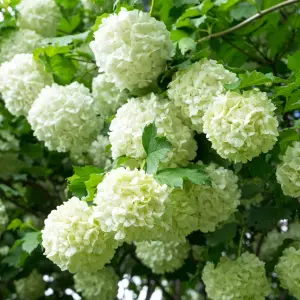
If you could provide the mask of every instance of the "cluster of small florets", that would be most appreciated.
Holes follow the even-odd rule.
[[[2,129],[0,129],[0,151],[17,151],[19,148],[19,141],[10,131]]]
[[[8,218],[5,207],[3,203],[0,198],[0,237],[2,233],[5,229],[8,222]]]
[[[235,211],[240,202],[239,200],[241,193],[238,187],[238,177],[230,170],[211,164],[206,169],[207,172],[211,179],[211,186],[205,185],[192,185],[188,192],[188,196],[191,200],[190,201],[196,202],[197,209],[198,227],[202,232],[208,232],[215,231],[216,227],[222,222],[226,221]]]
[[[118,288],[118,282],[119,280],[113,268],[109,267],[107,267],[95,272],[81,272],[74,275],[75,288],[77,292],[81,292],[84,297],[89,300],[110,300],[115,299]]]
[[[136,254],[138,258],[156,274],[161,274],[174,271],[178,269],[183,265],[186,258],[187,258],[191,248],[187,241],[180,242],[170,241],[172,242],[152,241],[145,241],[136,243]]]
[[[246,91],[241,94],[234,92],[227,92],[227,94],[221,95],[216,99],[208,109],[203,118],[203,130],[206,134],[207,138],[212,142],[212,146],[218,153],[222,157],[237,162],[241,162],[245,163],[255,157],[272,149],[277,140],[278,132],[278,122],[274,113],[275,109],[275,105],[268,99],[267,94],[255,89],[251,91]]]
[[[172,103],[165,100],[154,94],[150,94],[144,97],[128,99],[130,100],[118,110],[115,118],[111,123],[109,136],[112,147],[112,155],[114,159],[124,155],[137,159],[144,159],[146,155],[142,142],[142,137],[144,128],[151,123],[155,122],[158,136],[165,136],[172,145],[172,150],[169,151],[166,158],[162,163],[165,165],[172,167],[187,165],[189,161],[195,158],[196,154],[197,145],[195,140],[193,131],[183,124],[182,120],[177,116],[178,110]]]
[[[213,101],[214,97],[225,92],[224,84],[230,84],[237,80],[237,76],[233,73],[227,70],[220,64],[213,60],[208,60],[205,58],[200,61],[195,63],[184,69],[177,72],[173,80],[169,85],[168,94],[169,98],[174,101],[175,105],[181,108],[182,114],[187,123],[191,123],[191,127],[198,132],[202,133],[203,123],[202,119],[204,114]]]
[[[282,163],[277,168],[276,174],[278,182],[280,183],[284,194],[288,196],[295,197],[295,198],[300,197],[300,142],[294,142],[293,145],[288,147],[282,159]]]
[[[35,61],[32,54],[17,54],[8,62],[3,63],[0,67],[0,92],[7,108],[14,116],[27,115],[33,103],[43,88],[53,82],[52,75],[46,72],[41,64]]]
[[[173,49],[170,34],[163,23],[158,21],[149,14],[137,10],[129,11],[123,9],[117,14],[112,14],[103,20],[99,28],[95,33],[95,40],[90,44],[95,56],[97,64],[100,68],[100,71],[105,71],[108,81],[114,83],[120,90],[127,89],[132,90],[136,88],[142,88],[147,86],[154,82],[160,74],[165,69],[167,61],[172,57]]]
[[[46,285],[41,274],[39,274],[37,270],[33,270],[29,276],[25,278],[22,278],[14,282],[14,283],[19,299],[24,300],[36,300],[43,296],[44,294],[45,289]]]
[[[96,103],[99,107],[99,111],[104,118],[107,118],[116,113],[117,109],[121,106],[127,101],[128,97],[127,93],[125,91],[121,91],[112,83],[108,82],[105,74],[100,74],[93,79],[92,86],[92,94],[94,98]]]
[[[60,152],[73,151],[79,153],[87,150],[103,127],[103,119],[99,116],[95,107],[95,102],[88,89],[84,85],[74,82],[67,86],[60,86],[56,84],[44,88],[34,102],[28,114],[28,120],[34,132],[34,134],[40,141],[44,141],[46,146],[51,150],[55,150]]]
[[[42,232],[43,246],[45,249],[45,255],[63,270],[68,270],[73,273],[80,272],[88,272],[100,270],[106,264],[110,262],[113,257],[118,244],[113,238],[113,235],[102,231],[99,223],[95,216],[94,206],[89,207],[86,202],[82,201],[74,197],[62,205],[57,207],[57,209],[52,211],[45,221],[45,227]]]
[[[18,20],[20,28],[25,29],[29,29],[34,31],[43,36],[47,37],[51,37],[56,35],[56,31],[58,27],[60,20],[62,16],[59,8],[54,0],[22,0],[18,6],[19,16]]]
[[[28,54],[32,53],[34,49],[38,48],[41,44],[43,37],[38,34],[34,31],[25,29],[21,29],[9,33],[8,35],[1,39],[0,46],[0,64],[6,61],[10,60],[17,54]]]
[[[232,260],[223,256],[217,266],[210,262],[207,263],[203,271],[202,279],[203,279],[209,299],[216,300],[224,299],[239,300],[264,300],[267,295],[271,292],[265,272],[264,263],[262,262],[253,254],[247,252],[242,254],[238,259]]]
[[[116,240],[124,240],[128,242],[147,240],[160,237],[169,226],[170,222],[167,218],[169,214],[167,202],[169,194],[167,185],[160,185],[150,174],[146,174],[144,170],[133,170],[122,168],[118,168],[106,174],[103,180],[97,187],[97,194],[94,200],[95,203],[96,217],[101,227],[104,232],[113,232]]]
[[[300,298],[299,282],[300,282],[299,264],[300,258],[300,250],[294,247],[290,247],[285,249],[282,256],[280,258],[278,263],[275,268],[275,271],[278,275],[280,282],[281,287],[288,289],[291,294],[298,299]]]

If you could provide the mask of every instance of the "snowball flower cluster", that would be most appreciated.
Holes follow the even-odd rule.
[[[0,128],[0,151],[17,151],[19,148],[19,142],[13,134],[12,134],[7,130],[1,130]]]
[[[113,256],[118,245],[111,235],[102,231],[98,222],[94,216],[94,208],[88,206],[86,202],[82,201],[75,197],[61,205],[51,212],[45,221],[45,227],[42,233],[42,244],[45,249],[45,255],[63,270],[68,270],[72,273],[81,272],[90,272],[99,270],[107,263],[109,263]]]
[[[3,203],[0,198],[0,235],[1,235],[3,231],[4,231],[9,220],[8,219],[8,218],[5,207]]]
[[[172,81],[169,85],[168,94],[169,98],[174,101],[175,105],[181,108],[183,117],[193,129],[200,133],[202,132],[203,123],[202,118],[204,114],[213,101],[214,97],[223,93],[225,89],[223,85],[232,83],[237,80],[237,75],[225,69],[223,65],[219,64],[214,60],[209,60],[205,58],[189,66],[185,69],[179,70]]]
[[[115,299],[118,289],[118,277],[115,272],[113,268],[109,267],[107,267],[95,272],[88,272],[78,273],[74,275],[75,288],[77,292],[81,292],[84,298],[90,300],[110,300]]]
[[[161,185],[155,181],[152,175],[147,174],[142,170],[131,170],[128,168],[117,168],[106,174],[102,182],[97,186],[97,194],[94,200],[97,206],[95,207],[97,219],[98,219],[102,230],[105,232],[114,232],[116,240],[124,240],[128,242],[145,240],[160,237],[169,225],[170,221],[166,219],[169,213],[168,199],[169,193],[168,189],[166,185]]]
[[[128,96],[125,91],[120,91],[114,84],[107,81],[105,74],[100,74],[93,79],[92,86],[92,94],[96,102],[99,107],[100,112],[103,117],[108,118],[116,112],[119,107],[126,103]]]
[[[184,241],[186,236],[192,232],[198,229],[198,215],[198,202],[196,197],[190,197],[189,194],[188,188],[185,187],[184,189],[177,188],[173,190],[169,197],[170,202],[172,209],[171,217],[172,217],[171,227],[169,231],[164,234],[162,238],[164,240],[171,241],[169,240],[178,241]]]
[[[265,273],[264,263],[262,262],[253,254],[246,252],[241,255],[240,257],[235,260],[231,260],[226,257],[222,257],[216,268],[212,262],[208,262],[203,270],[202,278],[204,282],[209,299],[216,300],[254,300],[264,300],[267,295],[271,292]]]
[[[0,249],[0,256],[7,256],[9,252],[10,249],[9,246],[1,246]]]
[[[34,31],[25,29],[19,29],[21,30],[16,30],[9,33],[8,35],[1,39],[0,46],[0,63],[11,60],[16,54],[23,54],[32,53],[34,49],[38,48],[41,45],[43,37],[38,34]]]
[[[51,37],[56,35],[56,31],[59,25],[60,20],[62,16],[59,8],[55,1],[56,0],[22,0],[19,6],[18,4],[19,16],[18,20],[20,28],[25,29],[29,29],[35,31],[39,34],[46,37]]]
[[[24,115],[26,116],[34,101],[37,97],[42,89],[47,85],[52,84],[53,80],[51,75],[46,72],[41,64],[35,61],[32,54],[17,54],[13,59],[8,62],[3,63],[0,67],[0,92],[7,108],[12,115],[19,116]]]
[[[196,154],[197,144],[193,137],[193,131],[183,124],[181,120],[177,115],[177,109],[172,103],[167,101],[152,93],[146,96],[139,98],[135,98],[129,99],[127,103],[118,109],[116,116],[111,123],[109,136],[112,147],[112,155],[114,159],[123,155],[137,159],[144,159],[146,155],[142,142],[142,136],[145,127],[151,123],[155,122],[158,136],[165,136],[172,145],[172,149],[168,153],[166,159],[162,162],[166,165],[172,167],[187,165],[189,160],[195,159]]]
[[[274,229],[268,233],[264,240],[264,242],[261,247],[260,252],[260,258],[266,261],[267,261],[271,260],[278,249],[284,242],[284,240],[289,239],[295,240],[296,241],[300,241],[300,224],[298,223],[293,223],[288,225],[288,231],[284,232],[280,232],[276,229]],[[255,242],[255,249],[256,247]]]
[[[282,164],[279,165],[276,172],[277,180],[281,185],[284,194],[288,196],[295,197],[295,198],[300,197],[300,142],[294,142],[293,145],[288,147],[282,159]]]
[[[107,149],[108,145],[110,144],[109,139],[107,136],[102,135],[98,135],[96,140],[92,143],[90,149],[89,147],[88,153],[91,158],[93,162],[93,165],[105,168],[112,164],[112,160],[110,159],[110,155]]]
[[[211,180],[211,186],[207,185],[197,185],[193,184],[188,191],[188,196],[190,199],[190,203],[196,202],[198,222],[198,228],[203,232],[210,232],[215,231],[216,227],[222,222],[226,221],[235,211],[240,202],[239,200],[241,194],[238,185],[238,177],[233,172],[222,167],[218,167],[213,164],[211,164],[205,169]]]
[[[15,288],[20,300],[36,300],[43,296],[45,291],[46,285],[41,274],[38,273],[37,270],[33,270],[29,276],[25,278],[22,278],[14,282]]]
[[[156,274],[161,274],[174,271],[178,269],[183,265],[185,260],[188,256],[189,252],[191,248],[187,241],[181,242],[169,241],[171,242],[153,241],[144,241],[136,243],[136,254],[139,259]]]
[[[278,122],[274,113],[275,107],[273,103],[268,99],[267,94],[255,89],[250,91],[245,91],[241,94],[234,92],[228,92],[227,94],[219,96],[208,109],[203,118],[204,123],[203,130],[206,134],[208,139],[212,142],[212,146],[218,153],[222,157],[237,162],[241,162],[245,163],[262,153],[267,153],[273,147],[277,140],[278,132]]]
[[[40,141],[44,141],[49,150],[55,150],[59,152],[73,151],[79,153],[87,150],[95,139],[98,133],[103,127],[103,119],[99,116],[95,107],[95,102],[90,94],[89,89],[77,82],[74,82],[67,86],[61,86],[54,84],[43,89],[33,104],[28,116],[28,120],[31,125],[35,135]]]
[[[170,35],[163,22],[158,21],[147,13],[138,10],[128,11],[124,8],[117,14],[113,14],[103,19],[101,24],[95,34],[95,40],[90,43],[91,49],[93,50],[97,64],[100,68],[100,70],[106,73],[108,81],[114,83],[120,90],[127,89],[132,90],[136,88],[142,88],[147,86],[157,79],[161,72],[165,69],[167,61],[172,57],[173,49]]]
[[[275,271],[278,275],[280,282],[281,287],[288,290],[295,298],[300,299],[300,292],[299,288],[300,276],[299,270],[300,264],[300,250],[298,250],[293,247],[289,247],[283,251],[283,255],[280,258],[278,263],[275,268]]]

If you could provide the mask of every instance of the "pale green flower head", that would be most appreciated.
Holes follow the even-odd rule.
[[[275,271],[278,275],[279,281],[280,279],[280,284],[284,289],[288,289],[291,294],[298,299],[300,298],[300,292],[299,288],[300,276],[299,268],[300,256],[300,250],[293,247],[289,247],[283,251],[283,254],[280,258],[278,263],[275,268]]]
[[[21,29],[19,30],[15,30],[11,32],[3,38],[1,36],[0,49],[0,64],[6,61],[10,60],[17,54],[29,54],[33,52],[33,50],[41,46],[43,37],[38,34],[34,31],[25,29]]]
[[[74,82],[66,86],[62,86],[55,84],[45,87],[41,92],[33,104],[28,115],[28,120],[38,140],[43,141],[49,150],[55,150],[59,152],[65,152],[69,151],[77,153],[88,151],[91,144],[96,138],[104,123],[102,118],[98,114],[97,110],[95,107],[95,102],[90,93],[88,88],[78,82]]]
[[[33,270],[31,274],[27,277],[26,278],[22,278],[14,282],[14,283],[19,299],[24,300],[36,300],[43,296],[46,288],[46,285],[41,274],[38,273],[37,270]]]
[[[129,243],[133,241],[140,241],[158,238],[163,235],[166,230],[169,229],[171,223],[170,214],[170,207],[168,198],[170,191],[166,185],[161,185],[153,179],[153,175],[146,174],[145,171],[136,169],[132,170],[128,168],[119,168],[113,170],[106,174],[103,180],[97,187],[97,194],[94,201],[95,203],[96,217],[100,224],[101,228],[104,232],[113,232],[116,240],[124,240]]]
[[[114,159],[124,155],[141,160],[146,157],[146,153],[143,147],[142,140],[143,131],[146,126],[154,122],[157,128],[157,135],[161,137],[166,137],[168,141],[172,144],[172,149],[168,152],[166,157],[162,163],[167,167],[185,166],[196,156],[197,144],[194,138],[194,132],[183,124],[182,120],[178,116],[178,110],[172,103],[152,93],[146,96],[138,98],[132,98],[118,110],[116,116],[111,123],[109,137],[112,147],[112,155]]]
[[[208,262],[203,270],[202,277],[209,299],[214,300],[263,300],[270,294],[271,290],[265,272],[264,263],[259,260],[260,259],[253,254],[246,252],[235,260],[232,260],[227,257],[222,257],[216,267],[212,262]]]
[[[256,89],[249,91],[245,91],[241,94],[234,92],[228,92],[217,97],[213,103],[208,109],[204,115],[203,120],[203,130],[207,137],[212,142],[212,146],[222,158],[228,159],[234,162],[240,162],[245,163],[260,155],[262,153],[266,153],[271,150],[277,141],[278,131],[278,121],[274,112],[276,108],[274,104],[268,99],[267,94]]]
[[[112,259],[118,244],[113,238],[113,235],[102,231],[99,224],[94,215],[95,212],[93,207],[89,207],[86,202],[82,201],[75,197],[61,205],[51,212],[45,221],[45,227],[42,233],[42,244],[45,249],[44,255],[60,267],[62,271],[68,270],[72,273],[81,272],[90,272],[99,270]]]
[[[191,185],[188,191],[188,195],[190,199],[190,203],[196,202],[197,209],[198,227],[202,232],[210,232],[215,231],[218,225],[223,222],[228,220],[231,215],[236,211],[237,207],[240,203],[240,197],[241,193],[238,187],[238,177],[233,172],[222,167],[218,167],[211,163],[206,169],[208,174],[211,179],[211,186],[207,185]]]
[[[19,149],[19,141],[10,131],[6,130],[3,129],[2,131],[0,128],[0,151],[18,151]]]
[[[119,279],[117,275],[112,267],[105,267],[99,271],[93,272],[79,272],[74,275],[75,288],[77,292],[81,292],[85,300],[111,300],[116,298],[118,290],[118,283]]]
[[[3,63],[0,67],[0,92],[5,103],[6,108],[8,109],[10,113],[16,116],[27,115],[33,103],[41,91],[45,86],[53,83],[52,75],[46,72],[41,64],[34,60],[33,54],[16,54],[10,61]]]
[[[164,23],[156,20],[147,13],[138,10],[128,11],[124,8],[117,14],[113,14],[103,19],[99,28],[94,34],[95,40],[90,43],[90,46],[93,51],[100,70],[105,72],[108,81],[113,83],[121,90],[125,89],[132,90],[146,87],[153,83],[165,69],[167,61],[173,56],[173,48],[169,33]]]
[[[294,142],[293,145],[288,147],[282,159],[282,163],[278,166],[276,172],[277,180],[281,185],[284,194],[288,196],[295,197],[295,198],[300,197],[300,142]]]
[[[18,21],[20,28],[32,30],[45,37],[51,37],[55,36],[60,20],[62,16],[60,10],[60,9],[54,0],[22,0],[18,6],[19,16]]]
[[[219,64],[214,60],[209,60],[205,58],[189,66],[185,69],[179,70],[175,75],[172,81],[169,85],[168,94],[169,98],[174,101],[175,105],[179,107],[181,110],[182,115],[187,124],[193,129],[200,133],[203,131],[203,124],[202,117],[208,108],[214,100],[213,97],[225,92],[224,84],[229,84],[237,81],[237,75],[225,69],[223,65]]]
[[[136,254],[139,259],[156,274],[165,274],[163,273],[173,272],[178,269],[183,265],[185,260],[188,256],[191,249],[189,244],[186,240],[182,242],[169,241],[171,242],[155,241],[148,241],[140,242],[136,243]]]

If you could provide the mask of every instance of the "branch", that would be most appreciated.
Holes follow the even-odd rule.
[[[262,245],[264,241],[265,235],[266,234],[262,233],[257,244],[256,253],[255,252],[256,256],[259,256],[261,248]]]
[[[272,12],[280,9],[284,7],[295,3],[300,2],[300,0],[287,0],[287,1],[280,3],[262,11],[245,20],[237,25],[223,31],[216,33],[211,34],[199,40],[198,42],[201,42],[226,35],[244,27],[253,21],[258,19]]]

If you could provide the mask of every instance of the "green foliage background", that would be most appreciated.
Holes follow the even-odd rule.
[[[197,136],[199,151],[195,161],[201,160],[205,163],[215,162],[235,171],[239,176],[242,192],[242,205],[229,222],[212,234],[195,232],[188,237],[194,251],[181,269],[174,273],[161,276],[155,275],[136,258],[133,245],[125,245],[118,249],[112,264],[121,279],[126,273],[130,283],[128,287],[137,297],[144,285],[149,287],[148,298],[156,287],[162,288],[165,299],[190,299],[186,291],[192,288],[206,299],[204,288],[201,282],[200,275],[206,261],[218,261],[223,251],[234,255],[243,249],[258,254],[267,232],[279,226],[279,220],[286,219],[290,221],[299,219],[299,204],[297,199],[284,196],[275,176],[275,168],[280,156],[293,141],[300,140],[299,128],[300,106],[300,1],[273,11],[228,34],[213,35],[239,24],[257,13],[283,2],[279,0],[229,0],[217,7],[212,0],[156,0],[151,3],[144,3],[137,0],[115,1],[96,0],[100,12],[85,11],[79,0],[56,0],[64,14],[56,37],[47,39],[43,48],[37,49],[33,55],[45,65],[48,72],[52,73],[56,82],[63,85],[78,81],[90,88],[93,76],[98,73],[94,58],[85,47],[93,38],[93,33],[107,14],[124,6],[131,9],[151,10],[153,16],[165,23],[170,31],[172,40],[176,46],[176,56],[169,64],[166,72],[160,76],[154,89],[159,93],[164,92],[173,75],[180,66],[190,64],[204,57],[210,57],[224,64],[229,69],[239,74],[239,83],[225,87],[230,90],[251,89],[255,86],[268,93],[277,108],[276,113],[280,121],[280,135],[277,143],[270,153],[261,155],[246,164],[233,164],[219,157],[202,134]],[[71,193],[92,198],[97,183],[101,178],[102,171],[91,167],[73,169],[69,155],[49,151],[33,137],[31,129],[25,118],[16,118],[8,113],[1,100],[0,113],[3,117],[0,122],[0,130],[9,130],[20,142],[20,151],[0,152],[0,196],[7,206],[10,222],[0,241],[0,246],[8,245],[10,249],[8,256],[0,258],[0,299],[10,299],[14,291],[13,281],[26,276],[36,267],[40,273],[54,277],[53,281],[47,283],[47,288],[52,288],[54,293],[44,299],[72,299],[64,290],[73,287],[72,275],[62,271],[43,256],[40,244],[40,231],[43,226],[43,221],[52,209],[61,204]],[[3,19],[0,23],[0,39],[16,28],[16,10],[17,0],[1,0],[0,7]],[[197,181],[206,180],[201,172],[191,169],[185,173],[157,174],[158,181],[168,178],[174,186],[181,186],[184,178]],[[164,140],[164,148],[156,148],[161,141],[155,140],[153,145],[147,145],[147,171],[156,171],[157,155],[163,155],[169,144]],[[274,299],[295,299],[277,285],[274,289]],[[275,259],[267,264],[267,273],[271,274],[278,258],[288,243],[278,250]],[[247,205],[247,201],[261,192],[265,200],[255,205]],[[141,277],[142,285],[136,285],[132,279],[133,275]],[[203,246],[202,260],[197,259],[198,246]],[[72,176],[68,188],[66,179]],[[278,283],[276,278],[269,276],[273,282]],[[254,249],[252,245],[254,240],[258,241]],[[86,65],[84,72],[79,66]]]

